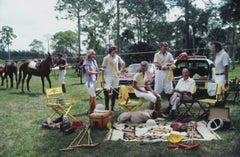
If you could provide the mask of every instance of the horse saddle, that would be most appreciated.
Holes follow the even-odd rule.
[[[38,70],[40,63],[39,61],[30,61],[28,65],[28,68],[36,70]]]

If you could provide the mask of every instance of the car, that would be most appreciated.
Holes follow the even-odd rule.
[[[119,82],[120,85],[124,85],[131,86],[132,84],[134,75],[139,71],[141,67],[140,63],[136,63],[134,64],[130,64],[126,69],[124,73],[120,75]],[[148,69],[147,73],[149,84],[152,88],[154,87],[154,83],[155,73],[156,69],[154,64],[153,63],[149,63],[148,65]]]
[[[176,85],[178,81],[182,76],[182,69],[187,67],[190,73],[190,77],[194,79],[196,83],[197,89],[197,94],[196,92],[197,97],[200,97],[205,96],[206,92],[205,85],[206,82],[214,82],[212,81],[213,77],[214,65],[213,61],[212,61],[205,56],[188,56],[188,59],[177,60],[177,58],[174,62],[176,66],[177,67],[173,70],[174,76],[173,84]]]

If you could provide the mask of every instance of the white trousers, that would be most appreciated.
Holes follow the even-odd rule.
[[[112,88],[118,88],[119,86],[119,79],[120,78],[111,76],[107,76],[106,75],[105,80],[104,88],[110,90]]]
[[[169,101],[172,106],[171,110],[176,110],[177,107],[182,99],[185,100],[192,100],[192,95],[182,94],[178,92],[174,92]]]
[[[156,103],[157,98],[152,92],[148,91],[146,92],[148,93],[141,92],[137,90],[134,90],[135,94],[137,97],[141,97],[145,99],[150,101],[151,102]],[[158,93],[159,98],[161,99],[160,95]],[[141,89],[146,91],[143,87]]]
[[[66,69],[62,70],[59,70],[59,80],[60,84],[65,84],[65,81]]]
[[[167,94],[172,94],[173,89],[172,80],[168,81],[167,78],[167,71],[160,70],[156,70],[155,82],[154,89],[155,92],[160,94],[164,91]]]

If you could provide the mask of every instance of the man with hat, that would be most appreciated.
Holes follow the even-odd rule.
[[[62,86],[62,90],[65,94],[66,93],[65,82],[66,68],[68,65],[67,61],[65,60],[67,59],[64,59],[62,54],[60,52],[58,55],[58,60],[57,65],[59,68],[59,81]]]

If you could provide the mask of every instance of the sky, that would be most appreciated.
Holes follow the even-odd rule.
[[[58,0],[0,0],[0,30],[4,26],[9,26],[13,28],[14,34],[18,37],[12,40],[13,44],[8,47],[12,50],[30,50],[29,44],[35,39],[42,41],[45,48],[47,48],[47,42],[48,37],[60,31],[72,30],[76,30],[77,26],[74,21],[66,20],[62,20],[64,19],[58,20],[56,18],[58,12],[54,11],[54,7]]]
[[[72,30],[76,30],[77,26],[75,22],[68,20],[57,20],[56,17],[58,13],[54,9],[55,4],[56,6],[57,0],[0,0],[0,30],[4,26],[8,26],[12,27],[15,35],[18,37],[14,39],[12,45],[10,45],[10,50],[30,50],[29,44],[35,39],[42,41],[45,48],[47,49],[48,37],[46,36],[51,36],[60,31]],[[202,9],[203,6],[202,0],[195,0]],[[177,18],[172,13],[169,17],[172,19]],[[170,12],[177,14],[177,10],[175,10]],[[215,1],[220,1],[218,0],[212,0]]]

